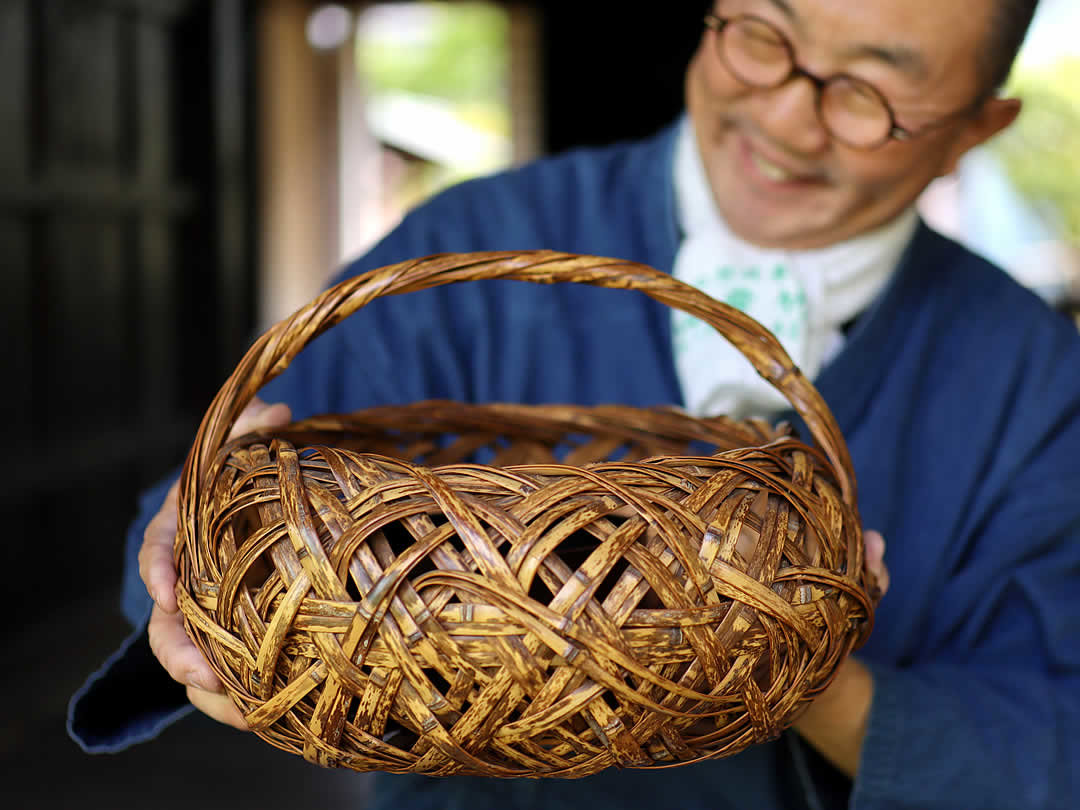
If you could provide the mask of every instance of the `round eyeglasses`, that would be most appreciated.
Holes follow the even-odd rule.
[[[865,150],[877,148],[892,140],[907,141],[974,109],[967,107],[915,132],[899,126],[892,110],[882,94],[868,82],[845,74],[821,78],[803,69],[796,63],[792,46],[788,39],[771,24],[750,14],[726,19],[709,13],[704,20],[706,27],[714,32],[717,55],[733,76],[746,85],[762,89],[776,88],[795,78],[806,78],[815,86],[816,106],[820,121],[832,138],[850,147]]]

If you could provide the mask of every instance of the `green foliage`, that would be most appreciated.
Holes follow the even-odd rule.
[[[393,90],[435,96],[458,102],[489,101],[503,97],[508,58],[508,22],[506,12],[491,3],[416,3],[431,15],[430,36],[416,39],[402,38],[368,39],[358,42],[357,62],[364,77],[374,92]]]
[[[993,150],[1002,160],[1012,180],[1023,195],[1040,206],[1048,206],[1060,218],[1065,234],[1072,242],[1080,244],[1080,58],[1074,57],[1057,62],[1053,67],[1036,71],[1018,69],[1007,90],[1024,101],[1024,108],[1017,122],[1002,135],[990,142]]]

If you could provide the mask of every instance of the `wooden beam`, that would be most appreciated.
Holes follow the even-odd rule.
[[[264,328],[287,316],[317,293],[338,264],[338,107],[337,54],[332,51],[318,51],[307,42],[305,28],[311,5],[303,0],[268,0],[259,9],[257,22],[259,123],[256,129],[260,138],[260,276],[259,325]]]

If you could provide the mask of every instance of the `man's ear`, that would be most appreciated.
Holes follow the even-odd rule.
[[[1006,128],[1014,122],[1021,111],[1022,103],[1020,99],[992,97],[983,103],[979,110],[968,119],[962,131],[957,134],[944,166],[943,176],[953,172],[961,157],[971,149],[985,142]]]

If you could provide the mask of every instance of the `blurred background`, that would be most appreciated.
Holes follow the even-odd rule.
[[[119,755],[90,757],[68,740],[63,727],[67,698],[128,631],[117,610],[123,537],[138,491],[181,462],[205,407],[255,335],[311,298],[343,261],[362,252],[419,200],[452,182],[571,147],[648,134],[673,119],[681,109],[682,72],[701,31],[696,12],[629,14],[625,3],[419,2],[326,4],[297,0],[0,0],[0,318],[6,333],[0,406],[8,450],[0,491],[6,585],[0,723],[0,784],[9,807],[361,807],[368,780],[354,774],[322,771],[241,734],[189,717],[153,743]],[[1080,10],[1074,0],[1045,0],[1012,84],[1028,103],[1019,125],[930,188],[920,204],[929,221],[997,261],[1059,309],[1073,311],[1080,296],[1080,50],[1067,33],[1080,30]]]

